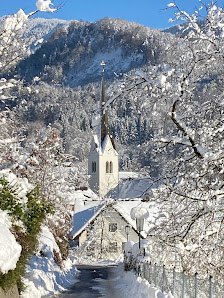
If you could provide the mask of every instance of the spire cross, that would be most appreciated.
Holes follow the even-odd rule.
[[[100,65],[102,66],[102,72],[104,72],[104,68],[106,64],[105,63],[103,60]]]

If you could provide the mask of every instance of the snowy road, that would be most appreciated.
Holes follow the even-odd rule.
[[[92,297],[96,298],[100,297],[113,298],[123,298],[119,293],[118,289],[116,289],[117,277],[116,279],[117,267],[99,267],[83,265],[80,265],[76,267],[80,272],[77,277],[77,281],[71,288],[71,289],[55,297],[60,297],[69,298],[73,297],[84,298],[92,298]]]

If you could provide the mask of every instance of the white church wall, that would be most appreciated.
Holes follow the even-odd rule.
[[[100,166],[99,171],[99,191],[101,195],[101,196],[105,196],[109,191],[117,186],[119,177],[118,178],[119,173],[118,168],[118,155],[114,148],[113,147],[112,143],[108,135],[105,139],[103,146],[103,151],[102,155],[99,156],[99,162]],[[109,165],[109,171],[107,171],[106,167],[106,163],[110,164]],[[110,171],[110,167],[112,164],[112,172]]]
[[[88,159],[88,173],[90,176],[89,183],[90,187],[94,192],[98,194],[99,186],[99,155],[95,150],[95,152],[91,150]],[[94,173],[92,170],[92,163],[95,162],[96,162],[96,170]]]
[[[102,146],[101,152],[91,145],[91,149],[89,154],[88,163],[88,172],[90,176],[89,183],[90,187],[94,192],[98,193],[100,197],[105,196],[111,189],[115,188],[118,184],[119,175],[118,166],[119,168],[118,159],[118,155],[112,144],[110,139],[107,135]],[[96,172],[92,172],[92,163],[96,161]],[[106,170],[106,165],[107,161],[109,164],[109,171]],[[112,165],[112,172],[111,170]]]

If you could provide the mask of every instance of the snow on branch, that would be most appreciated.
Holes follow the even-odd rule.
[[[176,100],[173,105],[172,109],[171,118],[174,123],[177,127],[183,134],[184,136],[188,138],[192,148],[196,156],[202,159],[203,157],[203,156],[198,149],[198,148],[193,139],[188,133],[185,126],[180,123],[177,119],[176,112],[176,107],[178,100]]]
[[[170,3],[166,6],[170,8],[171,7],[176,7],[176,4],[174,3]]]
[[[21,8],[18,12],[10,16],[3,17],[0,24],[0,34],[2,35],[3,32],[7,33],[5,38],[6,38],[16,30],[18,30],[22,28],[23,24],[27,19],[27,16]]]
[[[47,12],[54,12],[58,9],[55,8],[52,8],[52,4],[53,5],[51,1],[52,0],[37,0],[36,4],[38,11]]]
[[[152,139],[156,142],[159,142],[168,144],[170,143],[174,144],[178,144],[187,146],[191,146],[191,142],[190,144],[189,140],[179,137],[175,136],[171,136],[173,137],[168,137],[156,138]]]

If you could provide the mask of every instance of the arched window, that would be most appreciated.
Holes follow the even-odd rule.
[[[110,166],[108,160],[106,163],[106,173],[110,173]]]
[[[113,173],[113,164],[114,163],[110,162],[110,173]]]
[[[96,162],[94,160],[92,163],[92,173],[96,173]]]

